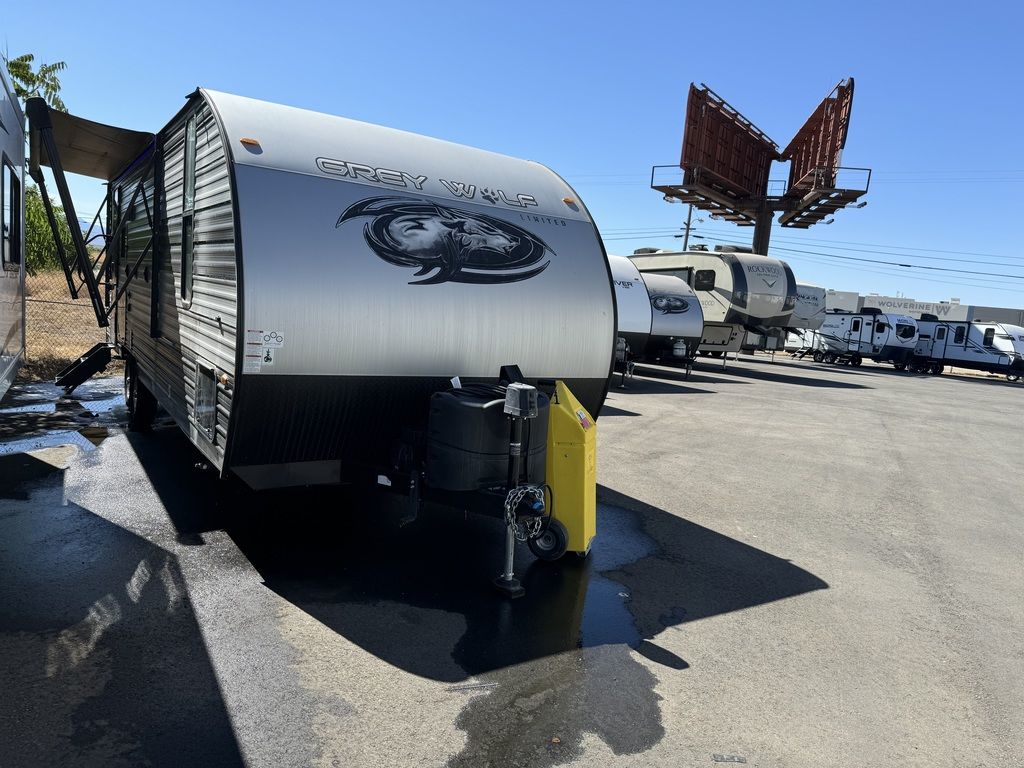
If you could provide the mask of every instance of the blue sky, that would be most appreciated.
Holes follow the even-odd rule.
[[[802,230],[774,229],[772,255],[789,261],[799,280],[832,288],[934,299],[959,297],[964,303],[1024,306],[1024,275],[1018,230],[1024,196],[1020,36],[1024,15],[1020,3],[856,3],[522,2],[516,5],[478,2],[381,2],[249,3],[104,4],[102,12],[76,3],[52,2],[51,25],[34,22],[8,27],[0,42],[12,56],[33,51],[41,61],[66,60],[63,98],[73,113],[124,127],[157,130],[176,112],[191,89],[202,86],[369,121],[544,162],[571,182],[593,213],[610,252],[627,253],[645,244],[669,248],[682,242],[671,235],[685,222],[686,206],[666,204],[649,186],[651,166],[678,162],[688,84],[705,82],[783,146],[823,96],[843,77],[856,77],[856,94],[844,165],[874,168],[867,208],[840,212],[831,225]],[[694,231],[708,242],[749,243],[753,232],[694,213],[705,219]],[[75,180],[82,214],[103,195],[95,184]],[[969,274],[898,267],[850,258],[965,270]]]

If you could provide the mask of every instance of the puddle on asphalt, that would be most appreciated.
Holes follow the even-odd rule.
[[[104,440],[117,425],[126,418],[121,381],[113,376],[88,381],[69,394],[49,382],[19,383],[12,386],[0,407],[0,455],[32,451],[66,444],[75,445],[86,451],[91,451]]]

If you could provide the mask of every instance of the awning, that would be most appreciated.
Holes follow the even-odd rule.
[[[109,180],[115,178],[153,143],[154,134],[110,126],[51,109],[42,98],[30,98],[25,105],[30,127],[30,163],[32,168],[52,164],[43,143],[37,140],[35,132],[50,127],[60,164],[65,172]]]

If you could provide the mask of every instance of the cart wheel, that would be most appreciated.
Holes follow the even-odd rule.
[[[137,362],[134,357],[129,357],[126,361],[124,372],[124,384],[125,402],[128,413],[128,430],[133,431],[149,431],[156,414],[157,406],[156,399],[146,386],[139,379]]]
[[[527,540],[528,545],[531,551],[538,559],[546,561],[555,561],[562,557],[567,552],[567,532],[564,526],[557,520],[553,518],[548,521],[547,527],[538,537]]]
[[[823,362],[824,356],[821,351],[815,351],[813,354],[813,358],[814,362],[819,363]]]
[[[851,365],[854,367],[860,367],[862,364],[862,357],[858,355],[854,355],[851,360]]]

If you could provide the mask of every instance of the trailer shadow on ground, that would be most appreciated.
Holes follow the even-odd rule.
[[[466,748],[450,765],[500,764],[519,743],[544,743],[549,753],[535,764],[561,763],[578,750],[585,732],[596,733],[618,753],[638,753],[650,748],[663,736],[656,677],[638,658],[654,661],[663,674],[680,674],[692,663],[657,642],[666,628],[827,588],[827,583],[788,561],[607,488],[599,489],[599,536],[589,557],[542,564],[520,544],[516,561],[527,595],[513,602],[496,595],[490,583],[501,567],[503,528],[499,520],[428,508],[414,523],[398,528],[393,522],[405,509],[403,500],[375,493],[308,489],[256,494],[199,472],[181,473],[180,467],[190,465],[191,447],[176,429],[131,438],[131,443],[183,542],[201,545],[205,531],[225,530],[272,591],[372,655],[404,671],[450,685],[449,690],[488,693],[470,696],[456,724],[469,735]],[[544,702],[541,711],[518,705],[526,696]],[[217,498],[213,509],[202,509],[197,499]]]
[[[68,765],[165,765],[170,766],[243,765],[242,757],[175,557],[162,548],[64,499],[64,470],[21,452],[0,457],[0,628],[0,732],[0,764],[5,766]]]
[[[775,370],[748,367],[743,360],[722,371],[717,371],[717,376],[710,375],[701,368],[695,368],[689,380],[698,383],[705,381],[717,384],[737,383],[737,378],[745,383],[751,381],[759,381],[819,388],[848,389],[872,389],[872,387],[859,383],[815,376],[794,375]],[[672,379],[685,380],[684,374],[669,368],[656,368],[651,375]],[[854,376],[866,376],[853,370],[836,368],[835,370]],[[731,381],[725,377],[733,377]]]
[[[623,386],[619,375],[613,377],[608,392],[612,396],[618,393],[625,394],[717,394],[712,390],[704,389],[687,385],[678,384],[663,379],[675,377],[662,376],[641,371],[638,366],[637,375],[629,377]],[[690,381],[680,376],[677,381]]]

